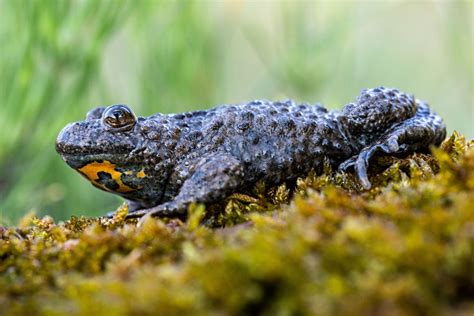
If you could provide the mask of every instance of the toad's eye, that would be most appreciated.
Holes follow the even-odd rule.
[[[125,105],[112,105],[107,108],[103,113],[102,117],[102,121],[105,126],[112,128],[118,131],[124,131],[132,129],[136,123],[137,120],[133,112]]]

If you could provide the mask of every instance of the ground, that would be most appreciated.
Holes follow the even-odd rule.
[[[32,214],[23,218],[17,227],[0,227],[0,315],[20,314],[75,315],[163,314],[224,315],[256,314],[273,315],[473,315],[474,308],[474,143],[455,133],[438,148],[432,148],[432,154],[414,154],[406,158],[382,157],[375,160],[370,171],[373,188],[369,191],[363,190],[351,174],[338,173],[327,167],[323,175],[310,174],[304,179],[272,188],[259,184],[251,194],[235,194],[220,204],[208,206],[197,205],[190,207],[188,221],[149,219],[138,227],[135,220],[124,221],[127,209],[123,206],[113,219],[72,217],[69,221],[55,223],[51,217],[37,218]]]

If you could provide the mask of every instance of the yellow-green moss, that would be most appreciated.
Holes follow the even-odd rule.
[[[56,315],[71,314],[106,315],[159,313],[163,315],[191,314],[342,315],[423,315],[473,313],[474,304],[474,142],[466,142],[463,137],[454,134],[438,149],[433,149],[433,155],[416,154],[404,159],[392,157],[377,158],[371,171],[374,188],[367,192],[362,190],[351,174],[333,173],[327,165],[324,175],[309,174],[307,178],[275,188],[267,188],[262,184],[257,185],[251,195],[235,194],[219,205],[190,207],[190,216],[186,223],[176,220],[148,220],[138,228],[134,220],[125,221],[126,206],[113,219],[97,218],[73,218],[65,222],[56,223],[50,218],[25,217],[17,227],[0,228],[0,314],[47,314]]]

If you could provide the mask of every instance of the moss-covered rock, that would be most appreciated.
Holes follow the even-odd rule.
[[[126,207],[122,208],[113,219],[97,218],[72,218],[65,222],[56,223],[50,218],[24,217],[17,227],[0,228],[0,314],[49,314],[53,315],[74,314],[103,315],[159,313],[163,315],[185,314],[346,315],[403,315],[468,314],[474,311],[474,141],[466,142],[463,137],[454,134],[437,149],[433,149],[433,155],[414,154],[406,158],[382,157],[375,159],[371,172],[372,189],[364,192],[351,174],[334,173],[327,167],[323,176],[311,174],[306,178],[274,188],[257,185],[252,194],[235,194],[218,205],[191,207],[188,221],[149,219],[139,227],[134,220],[125,221]]]

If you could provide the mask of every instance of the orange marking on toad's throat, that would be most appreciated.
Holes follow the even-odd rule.
[[[122,173],[115,169],[116,165],[106,160],[102,162],[92,162],[77,170],[82,174],[88,178],[93,184],[107,191],[116,191],[122,193],[127,193],[136,190],[132,188],[123,183],[121,177]],[[98,174],[101,172],[104,172],[110,175],[115,182],[118,186],[117,190],[112,190],[108,188],[99,182],[97,181],[100,179]]]

